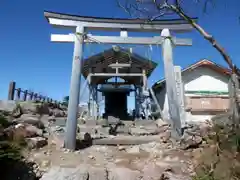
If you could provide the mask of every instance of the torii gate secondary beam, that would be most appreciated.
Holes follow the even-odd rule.
[[[165,20],[158,20],[150,21],[138,19],[123,19],[103,18],[93,17],[79,16],[67,14],[57,13],[44,11],[44,15],[47,19],[49,23],[50,24],[57,27],[63,27],[73,29],[75,30],[76,27],[81,26],[86,28],[85,31],[92,30],[93,30],[116,31],[124,29],[127,31],[150,32],[159,32],[165,28],[167,28],[171,31],[176,32],[183,32],[190,31],[194,28],[186,21],[181,19]],[[196,18],[193,20],[197,20]]]
[[[161,45],[164,39],[163,37],[131,37],[111,36],[100,36],[86,35],[86,39],[83,41],[86,43],[96,43],[115,44],[129,44],[148,45]],[[68,43],[69,42],[73,43],[75,39],[75,34],[64,35],[58,34],[52,34],[51,37],[51,41],[54,42],[64,42]],[[172,38],[173,44],[174,44],[178,46],[191,46],[192,44],[192,40],[190,39],[181,39],[172,37],[174,38]]]

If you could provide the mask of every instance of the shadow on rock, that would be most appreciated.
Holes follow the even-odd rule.
[[[93,140],[90,134],[89,133],[85,133],[84,135],[84,139],[82,140],[77,139],[76,144],[76,150],[79,150],[87,148],[91,146],[92,146],[93,142]]]

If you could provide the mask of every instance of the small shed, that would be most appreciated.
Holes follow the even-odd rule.
[[[207,59],[203,59],[193,64],[182,70],[182,79],[185,95],[185,108],[187,112],[187,121],[198,121],[205,120],[210,118],[214,115],[222,113],[227,111],[229,107],[228,83],[231,74],[231,70],[213,62]],[[164,115],[168,117],[168,106],[165,82],[165,78],[157,82],[153,85],[153,89],[155,93]]]

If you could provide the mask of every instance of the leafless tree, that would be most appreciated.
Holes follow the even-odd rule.
[[[172,17],[177,16],[191,24],[193,28],[195,28],[200,34],[202,36],[218,51],[231,69],[233,73],[240,75],[240,71],[238,69],[233,63],[230,57],[226,51],[212,35],[208,32],[199,24],[194,20],[188,12],[189,8],[194,4],[202,8],[204,12],[207,12],[208,6],[215,6],[217,0],[117,0],[118,6],[128,13],[131,17],[140,18],[145,18],[150,21],[171,16]],[[222,0],[218,0],[218,2]]]

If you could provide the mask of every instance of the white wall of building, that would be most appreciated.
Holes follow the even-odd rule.
[[[228,92],[228,77],[213,70],[209,68],[205,67],[200,67],[195,69],[190,72],[185,72],[187,73],[182,74],[182,80],[184,84],[185,91],[215,91]],[[168,104],[166,90],[164,87],[161,91],[156,91],[156,96],[162,109],[164,117],[168,118],[169,114],[168,113]],[[187,113],[187,121],[203,121],[207,119],[209,119],[213,116],[209,113],[205,112],[200,114],[195,114]],[[194,94],[186,93],[185,94],[186,96],[190,96]]]
[[[221,91],[228,92],[228,77],[213,70],[209,68],[199,67],[191,72],[183,75],[183,79],[185,91]]]

